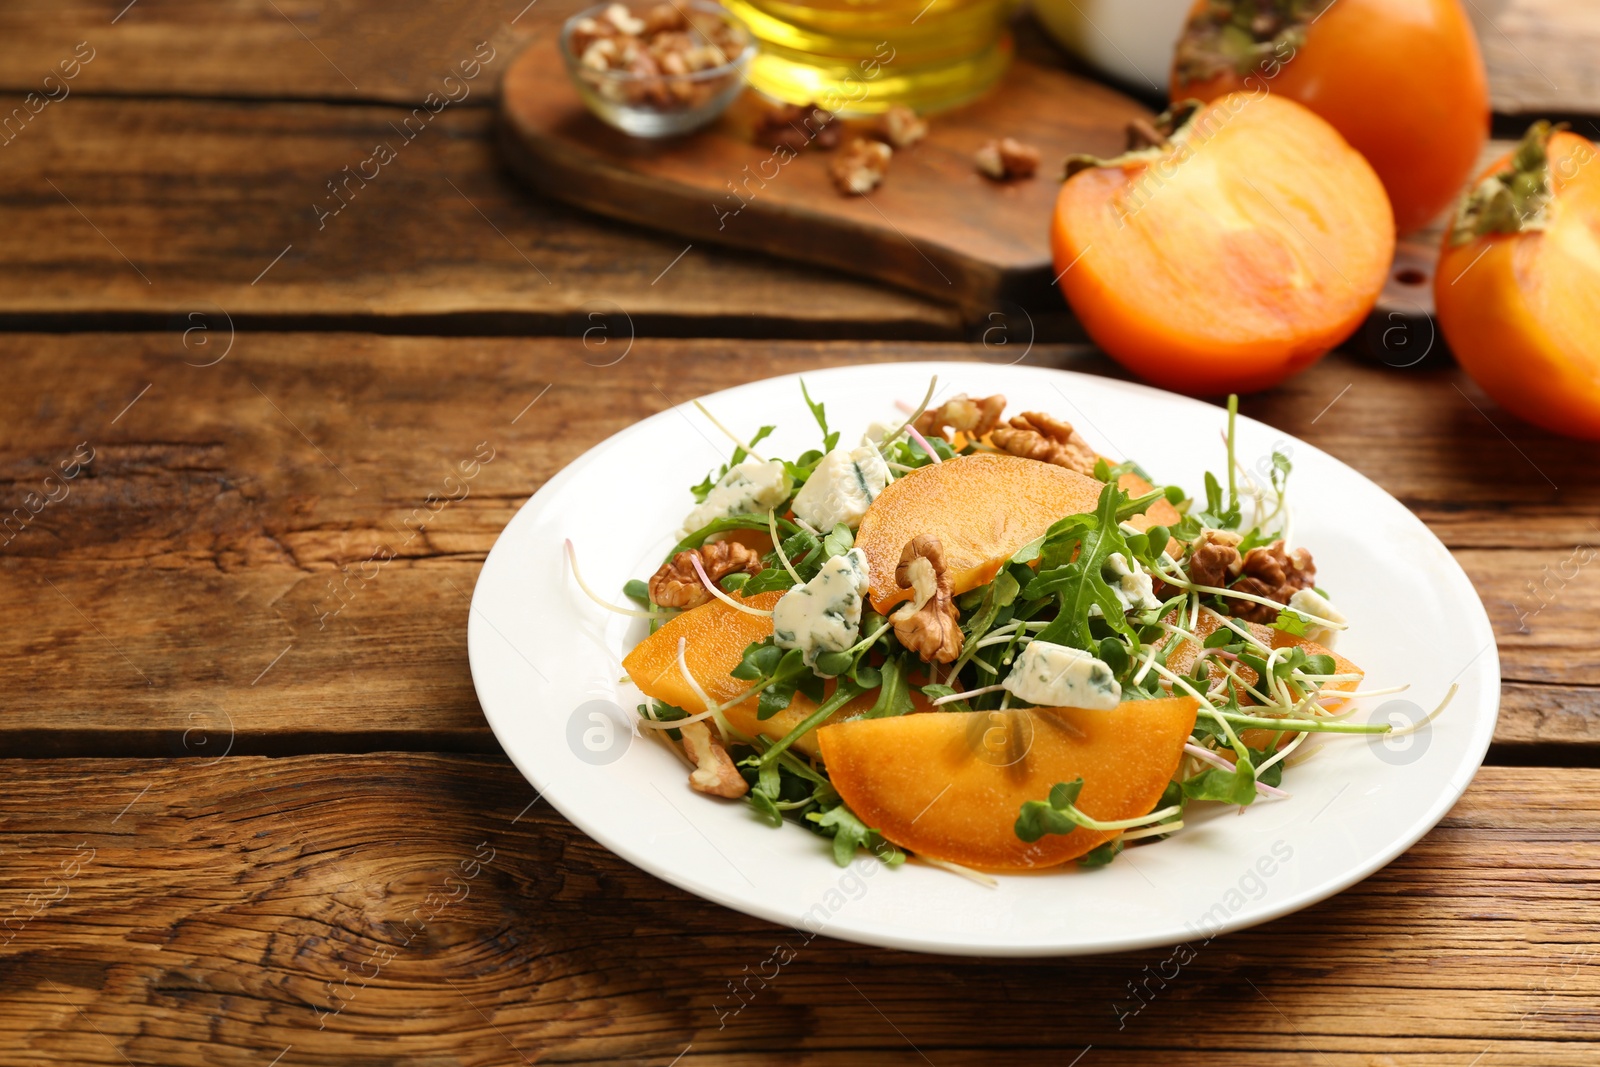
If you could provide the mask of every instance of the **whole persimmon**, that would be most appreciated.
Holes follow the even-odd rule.
[[[1563,435],[1600,441],[1600,157],[1600,149],[1583,137],[1538,122],[1516,151],[1491,166],[1462,204],[1445,239],[1435,282],[1436,315],[1442,332],[1462,367],[1497,403],[1522,419]]]
[[[1474,169],[1489,132],[1490,110],[1486,73],[1473,26],[1457,0],[1197,0],[1177,48],[1171,82],[1172,100],[1211,99],[1233,91],[1265,91],[1301,102],[1329,122],[1371,162],[1389,193],[1399,234],[1406,234],[1426,225],[1449,207]]]
[[[1357,329],[1382,292],[1394,250],[1393,218],[1384,189],[1370,165],[1325,121],[1293,101],[1266,94],[1234,94],[1177,110],[1136,131],[1144,145],[1110,161],[1075,156],[1058,197],[1052,225],[1052,249],[1060,286],[1091,339],[1129,369],[1163,387],[1207,395],[1265,389],[1312,364]]]

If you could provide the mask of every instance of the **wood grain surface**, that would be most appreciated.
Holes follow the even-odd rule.
[[[237,333],[217,324],[184,334],[0,336],[0,356],[13,381],[0,400],[0,484],[12,509],[84,441],[96,454],[64,499],[45,508],[0,551],[0,607],[30,624],[0,631],[0,652],[13,667],[0,740],[10,754],[201,754],[195,745],[231,743],[238,752],[304,752],[326,747],[494,750],[471,689],[463,647],[468,600],[478,569],[499,531],[530,493],[584,450],[645,416],[724,386],[813,367],[905,358],[1016,359],[1014,346],[680,341],[597,334],[585,339],[448,339]],[[1594,567],[1568,563],[1581,546],[1600,544],[1594,446],[1577,447],[1508,420],[1455,370],[1392,370],[1337,355],[1274,391],[1246,399],[1244,411],[1345,459],[1409,505],[1448,542],[1483,596],[1497,631],[1508,695],[1500,736],[1512,745],[1597,744],[1592,718],[1600,706],[1600,618],[1592,609]],[[1027,361],[1111,374],[1115,367],[1086,349],[1034,345]],[[443,479],[484,444],[494,454],[457,502]],[[686,460],[686,486],[720,458],[712,446]]]
[[[994,90],[973,103],[932,117],[926,139],[894,154],[882,185],[865,196],[844,196],[836,189],[828,171],[836,155],[812,146],[798,151],[760,143],[751,134],[763,111],[752,94],[746,94],[716,124],[681,138],[647,143],[611,128],[586,110],[565,69],[555,33],[540,36],[508,66],[501,92],[503,145],[511,167],[535,189],[606,215],[665,229],[694,240],[757,250],[891,283],[983,313],[1012,301],[1036,306],[1056,298],[1047,222],[1058,194],[1061,163],[1071,154],[1114,156],[1125,148],[1128,122],[1151,117],[1145,107],[1105,86],[1019,55]],[[973,160],[978,147],[1003,134],[1038,148],[1044,161],[1033,178],[998,184],[977,172]],[[841,148],[855,135],[840,134]]]
[[[87,94],[389,101],[415,104],[482,39],[514,49],[537,31],[586,5],[580,0],[458,0],[453,4],[389,3],[384,0],[135,0],[80,0],[68,6],[51,0],[14,0],[0,7],[0,91],[40,91],[42,79],[83,40],[98,52],[74,82],[74,91]],[[1462,0],[1476,26],[1489,72],[1493,107],[1500,112],[1600,116],[1600,74],[1592,60],[1600,41],[1600,11],[1580,0]]]
[[[724,252],[601,219],[531,197],[500,168],[487,110],[452,106],[419,120],[409,108],[79,98],[45,108],[0,155],[0,325],[79,329],[95,324],[148,329],[186,323],[191,312],[231,315],[241,327],[361,329],[417,333],[584,333],[602,316],[630,316],[639,332],[921,337],[961,337],[960,317],[946,304],[766,257]],[[388,146],[394,157],[380,167],[378,146]]]
[[[494,758],[387,753],[278,759],[46,761],[12,764],[0,804],[0,1022],[0,1061],[19,1067],[50,1064],[309,1065],[592,1063],[667,1064],[961,1064],[1206,1065],[1589,1067],[1600,1039],[1600,920],[1592,905],[1600,864],[1600,771],[1486,767],[1441,826],[1388,868],[1338,897],[1266,926],[1187,947],[1062,961],[958,959],[863,948],[764,923],[699,900],[616,859],[554,813],[508,763]]]

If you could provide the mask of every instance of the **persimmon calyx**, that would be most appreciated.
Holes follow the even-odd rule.
[[[1166,156],[1175,146],[1186,145],[1191,135],[1193,119],[1204,105],[1201,101],[1192,99],[1176,104],[1152,121],[1138,118],[1129,122],[1126,129],[1127,147],[1123,154],[1108,159],[1087,154],[1075,154],[1065,159],[1063,179],[1069,179],[1081,171],[1096,168],[1118,168],[1138,162],[1155,162]]]
[[[1566,126],[1541,120],[1531,126],[1506,168],[1484,178],[1462,201],[1452,225],[1450,240],[1452,246],[1464,245],[1478,238],[1495,234],[1509,235],[1546,229],[1548,222],[1548,206],[1553,196],[1548,149],[1551,137]]]
[[[1214,0],[1190,19],[1177,46],[1174,68],[1179,85],[1206,81],[1230,72],[1243,77],[1257,71],[1271,77],[1277,74],[1274,68],[1293,56],[1304,43],[1308,26],[1333,4],[1334,0]]]

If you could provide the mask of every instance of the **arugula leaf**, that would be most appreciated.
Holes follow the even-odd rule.
[[[872,708],[861,716],[868,719],[899,716],[910,712],[913,708],[906,674],[905,665],[900,657],[887,658],[881,668],[881,686],[878,697]]]
[[[770,762],[776,759],[800,737],[810,732],[827,720],[836,711],[867,690],[846,677],[838,680],[833,694],[825,700],[820,702],[814,711],[794,727],[779,741],[773,744],[761,757],[762,762]],[[758,708],[758,718],[770,717],[760,714]]]
[[[816,827],[816,832],[833,839],[833,852],[836,865],[847,868],[858,849],[864,849],[872,853],[888,866],[894,867],[904,863],[905,854],[864,823],[846,805],[842,803],[824,813],[808,813],[806,819]]]
[[[1114,629],[1131,635],[1122,603],[1101,574],[1107,556],[1120,552],[1126,557],[1130,551],[1119,525],[1118,512],[1127,499],[1126,493],[1110,483],[1103,488],[1094,514],[1069,516],[1059,521],[1048,530],[1040,554],[1040,570],[1021,592],[1028,599],[1054,594],[1059,599],[1059,614],[1035,639],[1092,651],[1094,647],[1089,616],[1090,605],[1098,604],[1105,622]]]
[[[953,687],[945,684],[930,684],[920,688],[921,692],[931,700],[952,696],[957,692]],[[967,713],[973,710],[965,700],[958,700],[946,705],[939,705],[940,709],[947,709]]]
[[[830,433],[826,417],[824,404],[812,400],[802,378],[800,383],[804,399],[820,428],[824,438],[823,452],[831,451],[837,444],[840,434],[836,431]]]
[[[738,593],[746,586],[752,576],[745,572],[735,572],[724,576],[718,583],[723,590],[730,593]]]
[[[842,523],[838,523],[824,538],[822,542],[823,554],[823,561],[847,554],[854,546],[854,536],[849,527]]]
[[[691,487],[691,491],[697,504],[703,503],[719,479],[726,474],[727,467],[725,465],[716,475],[708,473],[704,480],[700,483]]]
[[[764,425],[758,429],[754,436],[749,440],[748,444],[753,447],[776,430],[776,425]],[[737,466],[747,458],[748,453],[743,446],[738,446],[734,452],[728,468]]]

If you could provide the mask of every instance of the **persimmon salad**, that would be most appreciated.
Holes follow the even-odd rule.
[[[964,874],[1110,862],[1129,843],[1158,841],[1182,829],[1191,804],[1239,805],[1284,797],[1284,770],[1310,754],[1312,735],[1386,733],[1391,727],[1351,722],[1363,671],[1331,649],[1347,622],[1321,587],[1310,551],[1290,545],[1289,458],[1274,453],[1267,479],[1254,479],[1234,457],[1235,399],[1228,405],[1226,475],[1206,475],[1203,500],[1154,483],[1137,464],[1100,456],[1068,422],[1033,410],[1005,418],[1006,398],[958,396],[932,408],[933,384],[922,404],[844,444],[821,404],[804,395],[822,434],[821,446],[789,461],[759,452],[771,425],[738,442],[728,463],[702,480],[659,570],[624,587],[651,631],[624,659],[625,671],[646,697],[638,725],[676,748],[689,765],[688,788],[711,797],[738,799],[775,828],[789,820],[828,839],[841,866],[863,848],[894,865],[909,855]]]

